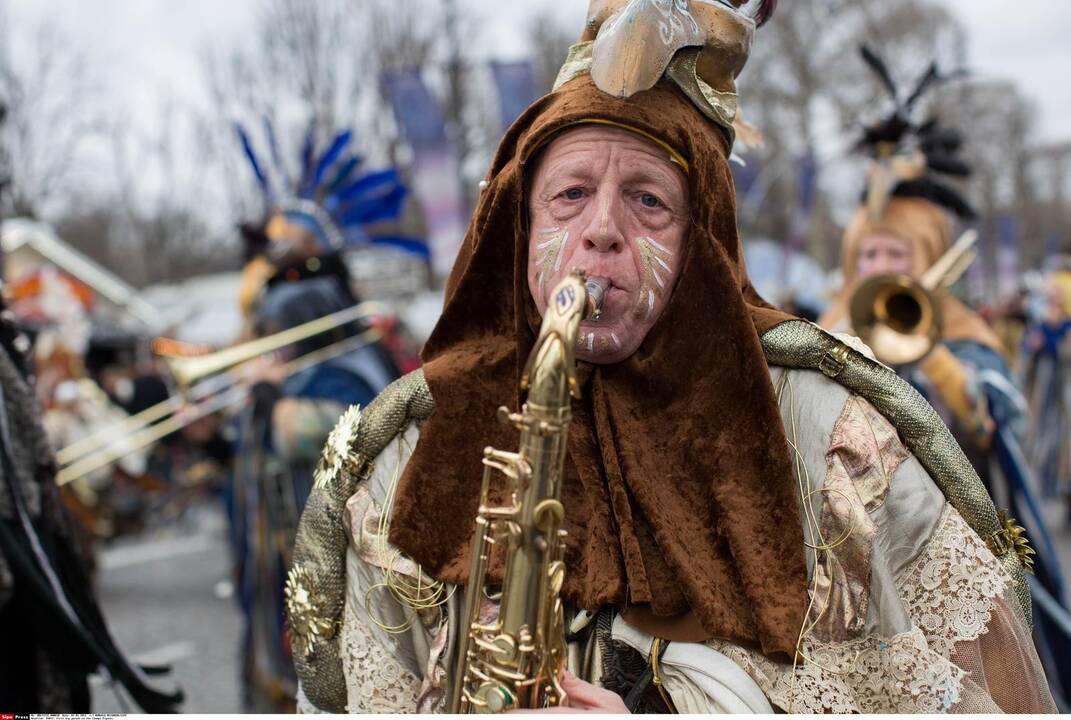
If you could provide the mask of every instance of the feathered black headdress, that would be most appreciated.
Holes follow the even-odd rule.
[[[923,198],[948,209],[963,219],[971,219],[976,215],[961,193],[940,180],[940,176],[967,177],[971,169],[958,155],[963,143],[963,136],[958,130],[941,126],[935,117],[917,125],[912,118],[915,105],[928,92],[941,83],[962,76],[962,71],[949,74],[941,74],[936,63],[932,64],[919,80],[910,94],[903,99],[884,61],[868,47],[862,45],[861,53],[864,60],[879,78],[893,101],[894,111],[876,124],[866,127],[856,149],[867,153],[873,159],[863,199],[874,217],[880,217],[890,196]]]

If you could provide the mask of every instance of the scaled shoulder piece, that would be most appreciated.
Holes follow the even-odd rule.
[[[376,458],[385,447],[413,421],[427,419],[435,407],[422,370],[415,370],[391,384],[365,409],[352,408],[343,415],[328,441],[316,473],[316,481],[299,524],[295,545],[293,566],[289,572],[286,591],[288,623],[292,635],[295,666],[304,694],[313,705],[328,712],[345,713],[347,695],[338,643],[345,597],[347,536],[342,521],[346,502],[360,484],[370,476]]]
[[[1031,602],[1024,564],[1014,545],[1005,540],[1008,532],[978,475],[932,406],[910,385],[889,368],[854,349],[813,323],[802,321],[790,321],[778,325],[765,333],[761,339],[767,360],[770,365],[819,371],[871,403],[894,425],[907,445],[948,500],[987,545],[1013,579],[1016,594],[1027,622],[1031,624]]]

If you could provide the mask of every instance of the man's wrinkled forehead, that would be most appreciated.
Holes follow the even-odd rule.
[[[606,158],[614,151],[626,151],[630,153],[630,161],[645,173],[666,183],[675,183],[684,178],[684,169],[670,158],[665,148],[624,128],[591,125],[566,130],[546,144],[536,159],[533,178],[547,177],[558,172],[597,172],[597,167],[592,165],[592,158]]]

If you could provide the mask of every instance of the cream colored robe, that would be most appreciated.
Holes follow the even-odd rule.
[[[671,643],[664,658],[665,686],[681,712],[770,712],[773,707],[790,712],[1056,712],[1031,639],[1010,587],[1011,579],[981,539],[949,503],[888,422],[869,403],[816,371],[771,369],[786,430],[795,455],[811,585],[811,611],[801,636],[797,664],[770,661],[755,651],[715,639],[703,644]],[[385,541],[392,495],[402,468],[419,438],[419,428],[413,423],[377,457],[371,478],[359,486],[347,504],[344,521],[348,529],[347,590],[340,638],[349,712],[444,712],[452,633],[456,633],[461,597],[452,587],[438,588],[440,604],[415,612],[392,587],[427,588],[432,580]],[[652,640],[618,618],[612,636],[646,655]],[[306,700],[300,709],[316,711]]]

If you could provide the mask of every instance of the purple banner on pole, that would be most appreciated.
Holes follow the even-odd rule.
[[[737,162],[733,162],[730,167],[731,173],[733,177],[735,187],[738,195],[747,194],[752,191],[761,173],[762,166],[761,158],[754,158],[748,157],[743,165]]]
[[[988,293],[987,289],[989,285],[986,257],[984,253],[980,253],[978,258],[968,266],[966,273],[966,277],[968,296],[972,303],[984,303]]]
[[[998,217],[997,287],[998,298],[1005,298],[1015,294],[1018,284],[1018,244],[1019,230],[1018,223],[1015,217],[1008,215]]]
[[[1061,253],[1062,239],[1060,235],[1054,232],[1050,232],[1046,237],[1044,247],[1044,260],[1047,260]]]
[[[387,95],[390,99],[398,125],[405,140],[416,150],[429,147],[440,147],[448,144],[444,116],[436,99],[431,95],[420,74],[419,69],[409,69],[395,72],[385,73],[383,83]]]
[[[382,80],[402,136],[414,151],[411,170],[414,194],[420,204],[426,224],[433,272],[440,277],[448,276],[463,237],[467,223],[455,149],[448,138],[443,113],[437,101],[425,85],[418,68],[385,74]]]
[[[747,157],[744,164],[733,162],[730,167],[734,182],[737,197],[738,213],[743,216],[754,215],[757,211],[762,199],[762,188],[759,182],[763,168],[762,159],[756,155],[755,157]]]
[[[498,96],[501,127],[503,132],[536,100],[538,95],[534,79],[531,61],[504,62],[491,60],[490,66]]]

